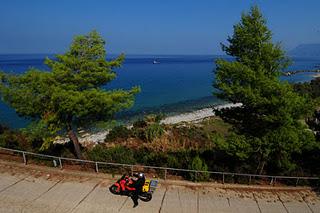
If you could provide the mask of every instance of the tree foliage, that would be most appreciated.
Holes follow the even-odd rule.
[[[289,61],[280,47],[280,44],[273,44],[271,40],[272,40],[272,33],[266,25],[266,21],[262,14],[257,6],[253,6],[249,13],[243,13],[241,17],[241,22],[235,25],[234,26],[234,33],[232,37],[228,37],[227,41],[229,42],[229,45],[222,44],[222,50],[226,52],[229,55],[235,57],[238,62],[249,67],[254,70],[258,70],[268,76],[278,76],[281,69],[286,68],[289,63]]]
[[[309,97],[313,100],[315,106],[313,114],[308,116],[306,120],[306,122],[312,130],[316,133],[317,139],[319,142],[320,140],[320,79],[319,77],[314,79],[309,82],[300,83],[294,84],[294,87],[295,91],[296,91],[302,95]]]
[[[66,131],[69,137],[74,143],[77,154],[80,159],[81,156],[78,141],[75,131],[77,128],[97,121],[111,119],[115,113],[125,108],[129,108],[133,105],[134,95],[139,92],[139,88],[135,87],[127,91],[122,89],[110,90],[103,89],[102,86],[113,80],[117,76],[113,69],[114,68],[120,67],[124,59],[124,54],[111,61],[106,60],[105,40],[94,30],[87,35],[82,35],[75,37],[69,49],[65,54],[57,55],[55,59],[46,58],[45,63],[49,68],[49,72],[32,69],[21,75],[17,75],[1,74],[1,95],[4,101],[14,108],[19,115],[39,120],[44,121],[48,129],[54,133]]]
[[[241,18],[241,22],[234,26],[234,32],[233,36],[228,38],[229,45],[222,45],[222,49],[229,55],[234,57],[235,61],[217,60],[216,79],[213,86],[219,91],[214,94],[228,102],[237,103],[242,103],[241,107],[229,108],[215,111],[224,121],[233,124],[236,135],[231,135],[227,143],[220,147],[230,154],[236,156],[240,159],[255,158],[257,163],[257,171],[262,172],[266,163],[271,161],[275,155],[283,164],[290,165],[285,161],[290,161],[290,156],[292,153],[299,152],[303,144],[300,141],[300,131],[304,131],[305,126],[300,125],[298,120],[310,110],[308,99],[305,98],[295,93],[291,85],[287,82],[282,82],[279,80],[280,72],[289,65],[289,61],[279,44],[272,43],[272,34],[266,25],[266,21],[263,17],[257,6],[253,6],[249,13],[244,13]]]
[[[208,171],[208,167],[204,161],[203,161],[198,155],[193,158],[191,163],[189,167],[189,169],[194,170],[201,171],[205,171],[203,172],[197,172],[199,173],[190,172],[190,174],[189,175],[191,180],[196,182],[199,181],[205,181],[209,179],[209,173],[204,172],[207,171]]]

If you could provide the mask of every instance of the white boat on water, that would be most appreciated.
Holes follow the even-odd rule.
[[[154,59],[153,64],[160,64],[160,62],[156,60],[155,61]]]

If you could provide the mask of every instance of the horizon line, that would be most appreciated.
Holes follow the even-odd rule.
[[[160,56],[176,55],[187,56],[227,56],[229,55],[223,54],[214,54],[202,53],[204,54],[198,53],[193,54],[181,53],[167,53],[169,54],[161,53],[108,53],[105,55],[119,55],[124,54],[126,57],[126,55],[143,56],[153,56],[151,55]],[[52,55],[63,54],[65,53],[0,53],[0,55]]]

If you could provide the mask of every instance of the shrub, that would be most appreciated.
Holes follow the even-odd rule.
[[[180,163],[178,158],[176,156],[168,155],[167,162],[167,166],[171,168],[182,168],[181,163]]]
[[[112,148],[108,148],[104,147],[101,145],[97,145],[92,149],[87,151],[88,158],[91,160],[95,161],[108,162],[112,162],[128,164],[132,164],[136,163],[136,161],[134,157],[134,153],[129,149],[125,148],[121,146],[117,146]]]
[[[28,151],[32,151],[31,143],[25,135],[18,131],[14,131],[7,128],[3,128],[2,131],[2,133],[0,135],[0,146],[3,147],[14,149],[24,150]]]
[[[108,141],[115,141],[115,140],[120,138],[122,139],[126,139],[130,137],[131,135],[131,130],[130,130],[126,127],[122,125],[120,125],[115,127],[107,134],[107,135],[105,139],[106,143]]]
[[[147,126],[147,122],[144,120],[138,119],[140,120],[138,120],[133,123],[133,127],[134,129],[139,128],[143,128]]]
[[[208,168],[205,162],[202,161],[199,156],[195,156],[197,157],[194,157],[190,166],[189,165],[189,169],[193,170],[204,171],[208,171]],[[190,180],[195,181],[205,181],[209,179],[209,173],[201,172],[198,173],[190,172],[189,176]]]
[[[147,127],[144,132],[144,136],[147,141],[150,142],[154,141],[156,138],[160,138],[164,133],[164,129],[161,124],[157,123],[154,123],[148,126]]]
[[[161,121],[164,117],[164,115],[162,114],[151,114],[146,116],[145,115],[144,121],[147,123],[160,123]]]
[[[145,117],[144,118],[143,120],[139,120],[133,123],[133,127],[132,131],[134,136],[148,142],[151,142],[158,138],[162,136],[164,132],[164,129],[160,122],[163,116],[161,115],[149,115]]]
[[[166,164],[168,156],[167,153],[163,152],[145,152],[144,155],[141,160],[141,163],[146,165],[157,166],[167,166]]]

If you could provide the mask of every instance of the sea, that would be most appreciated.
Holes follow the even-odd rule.
[[[148,114],[155,114],[160,113],[170,115],[191,111],[224,103],[213,95],[214,90],[212,86],[215,76],[215,60],[219,58],[224,58],[227,60],[233,60],[225,56],[213,55],[127,55],[122,67],[114,70],[117,74],[117,78],[103,87],[107,90],[118,89],[116,88],[129,89],[135,86],[140,86],[141,92],[136,97],[134,106],[117,114],[115,118],[124,121],[128,121],[140,118]],[[48,67],[44,63],[45,57],[54,58],[53,54],[2,54],[0,57],[0,70],[10,73],[19,74],[23,73],[32,68],[48,71]],[[0,101],[0,123],[16,129],[26,127],[30,122],[30,120],[18,116],[11,107]],[[292,57],[292,63],[287,70],[312,70],[320,64],[320,57]],[[292,82],[304,82],[309,81],[314,78],[314,73],[300,73],[295,75],[286,77],[282,75],[281,80]],[[109,60],[117,56],[113,55],[107,58]],[[158,63],[152,63],[156,60]]]

